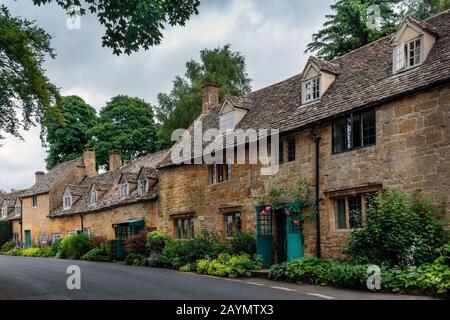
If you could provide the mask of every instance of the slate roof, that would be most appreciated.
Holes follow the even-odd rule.
[[[63,163],[56,166],[51,170],[40,178],[39,182],[34,185],[24,193],[21,197],[29,197],[49,192],[56,184],[61,179],[67,175],[76,167],[83,167],[84,165],[83,157],[74,160]]]
[[[120,180],[123,174],[132,177],[136,180],[143,167],[149,175],[155,177],[159,176],[156,167],[167,152],[167,150],[155,153],[137,159],[130,164],[125,165],[113,172],[108,172],[92,177],[85,178],[78,186],[67,186],[72,193],[72,187],[75,192],[81,192],[81,194],[77,194],[73,199],[72,207],[68,210],[64,210],[62,200],[60,204],[54,211],[50,212],[49,217],[54,218],[73,215],[83,213],[93,213],[113,208],[140,202],[153,200],[157,198],[159,189],[157,184],[150,189],[148,193],[142,196],[138,196],[137,189],[132,191],[128,197],[123,199],[120,198]],[[96,204],[91,204],[90,197],[91,190],[96,190],[98,198]]]
[[[337,74],[335,81],[325,93],[319,101],[305,106],[302,105],[302,74],[296,75],[286,80],[263,89],[250,93],[239,100],[239,105],[249,111],[235,129],[278,129],[281,134],[311,127],[354,110],[379,104],[392,99],[414,93],[420,90],[450,81],[450,9],[442,13],[423,22],[419,21],[423,27],[435,31],[439,35],[436,42],[424,63],[418,67],[398,74],[393,74],[393,48],[390,43],[395,34],[385,37],[340,57],[330,62],[321,62],[316,58],[311,59],[322,68],[327,68]],[[219,114],[221,104],[212,108],[197,119],[202,121],[203,132],[211,128],[219,128]],[[160,168],[173,165],[169,153],[161,163]],[[414,16],[406,19],[417,20]],[[192,133],[193,125],[188,130]]]

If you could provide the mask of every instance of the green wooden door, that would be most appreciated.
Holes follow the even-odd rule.
[[[262,262],[264,267],[269,267],[272,263],[273,254],[273,250],[272,219],[272,212],[262,216],[261,210],[258,210],[257,217],[257,255],[261,256],[263,261]]]
[[[300,225],[293,224],[294,219],[291,216],[286,218],[286,231],[287,253],[287,260],[290,261],[296,260],[304,257],[304,246],[302,233]]]
[[[25,248],[31,248],[32,245],[31,240],[31,232],[30,230],[26,230],[25,233]]]

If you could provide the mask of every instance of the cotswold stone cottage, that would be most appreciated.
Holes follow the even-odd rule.
[[[208,84],[203,87],[203,111],[198,120],[202,125],[202,132],[215,128],[223,130],[276,129],[280,130],[280,144],[277,150],[280,167],[276,175],[261,176],[261,164],[251,164],[246,151],[246,164],[237,164],[235,158],[209,165],[203,162],[199,164],[177,164],[172,161],[172,155],[184,141],[180,140],[171,150],[149,155],[123,167],[119,154],[113,151],[110,155],[110,172],[99,175],[95,172],[95,151],[87,150],[82,158],[58,166],[47,174],[37,173],[35,186],[22,193],[22,238],[26,246],[43,245],[55,239],[81,231],[114,239],[124,240],[143,228],[158,230],[179,239],[188,239],[204,228],[230,238],[238,230],[255,232],[258,240],[258,249],[267,263],[314,255],[337,259],[342,258],[342,247],[352,229],[362,227],[371,195],[385,188],[399,188],[410,193],[420,188],[435,199],[450,202],[450,10],[424,21],[407,16],[396,34],[381,39],[330,62],[311,57],[302,73],[284,81],[242,97],[226,97],[220,102],[217,85]],[[259,199],[275,186],[291,190],[300,179],[306,179],[312,187],[318,219],[307,220],[301,229],[293,219],[282,214],[262,214],[256,209]],[[294,201],[288,197],[282,201],[288,203]]]

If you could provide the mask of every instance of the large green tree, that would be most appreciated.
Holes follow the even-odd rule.
[[[57,107],[53,107],[59,99],[58,89],[46,78],[42,67],[45,57],[56,57],[50,44],[51,38],[47,33],[32,22],[13,17],[5,6],[0,5],[0,139],[4,137],[5,133],[21,138],[20,129],[28,130],[31,125],[43,123],[46,119],[53,118],[56,122],[59,118],[59,111]],[[41,125],[41,139],[45,137],[45,127]]]
[[[54,2],[66,10],[74,5],[80,7],[80,12],[83,16],[88,10],[91,14],[96,14],[99,21],[106,29],[105,33],[102,39],[103,46],[112,48],[114,53],[118,55],[124,53],[128,54],[137,51],[141,48],[147,49],[160,44],[163,37],[162,31],[169,25],[174,26],[178,25],[184,26],[191,16],[198,13],[198,8],[200,4],[200,0],[124,0],[117,1],[105,0],[32,0],[35,5],[42,5]]]
[[[200,62],[191,60],[186,63],[186,68],[185,77],[177,76],[173,82],[173,88],[169,94],[161,93],[158,96],[157,116],[161,124],[159,132],[159,136],[164,146],[170,145],[172,132],[177,129],[186,128],[198,117],[201,112],[202,107],[201,86],[207,83],[213,83],[219,85],[219,90],[220,96],[229,95],[240,96],[249,93],[251,89],[251,80],[247,75],[245,58],[241,53],[232,51],[230,45],[226,45],[212,50],[205,49],[200,52]]]
[[[96,112],[94,108],[89,105],[81,98],[77,96],[69,96],[61,98],[61,110],[64,122],[50,121],[46,122],[47,132],[48,156],[46,160],[48,171],[58,164],[75,159],[82,155],[83,150],[91,138],[89,130],[93,128],[97,122]]]
[[[425,19],[432,16],[444,11],[450,8],[450,0],[405,0],[403,4],[403,11],[406,13],[410,13],[420,19]]]
[[[313,41],[307,47],[306,52],[314,52],[320,58],[326,60],[332,60],[342,55],[376,40],[392,32],[396,29],[400,14],[395,11],[394,5],[398,4],[399,0],[337,0],[331,7],[334,13],[326,16],[327,21],[324,24],[324,28],[312,35]],[[368,21],[372,13],[379,14],[376,27]],[[372,10],[376,4],[380,12]]]
[[[97,154],[97,161],[100,166],[108,165],[108,152],[113,149],[121,151],[125,162],[129,162],[137,157],[156,151],[158,148],[156,144],[156,128],[152,106],[142,99],[125,96],[116,96],[109,101],[105,107],[100,112],[100,116],[97,124],[89,132],[92,137],[91,141],[88,145],[96,150]]]

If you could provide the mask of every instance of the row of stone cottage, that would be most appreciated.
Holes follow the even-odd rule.
[[[172,162],[172,153],[181,141],[169,150],[146,156],[124,166],[118,151],[110,151],[109,172],[101,174],[96,173],[95,150],[86,150],[81,158],[59,165],[48,173],[36,172],[36,185],[29,189],[0,196],[2,219],[12,220],[14,239],[27,247],[45,245],[54,240],[80,231],[113,239],[125,239],[141,228],[157,230],[180,239],[187,239],[204,228],[230,238],[236,230],[256,232],[259,250],[264,250],[271,262],[290,259],[294,248],[294,255],[321,256],[327,258],[342,258],[342,247],[350,231],[364,222],[367,196],[386,188],[398,188],[410,192],[420,189],[436,199],[450,203],[450,10],[424,21],[408,16],[397,32],[330,62],[311,57],[302,73],[284,81],[242,97],[226,97],[220,102],[217,86],[208,84],[203,87],[203,111],[199,118],[205,131],[212,128],[231,129],[280,129],[279,172],[271,176],[261,176],[260,165],[226,163],[211,165],[177,164]],[[315,193],[317,220],[306,221],[302,231],[293,227],[293,221],[283,215],[271,215],[263,221],[255,208],[259,198],[273,187],[292,188],[300,178],[308,179]],[[358,219],[350,219],[350,212],[359,212]],[[267,248],[260,248],[264,241]]]

